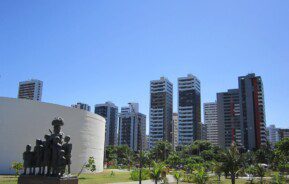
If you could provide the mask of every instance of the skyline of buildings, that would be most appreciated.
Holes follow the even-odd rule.
[[[266,143],[267,138],[274,144],[273,138],[270,139],[266,132],[271,133],[271,137],[279,135],[275,137],[289,137],[289,131],[278,129],[277,134],[273,132],[274,128],[266,127],[265,105],[263,85],[261,77],[253,73],[245,76],[238,77],[239,88],[235,89],[230,89],[226,92],[217,93],[217,97],[216,102],[203,103],[204,124],[201,123],[201,82],[196,76],[189,74],[185,77],[178,77],[178,113],[173,113],[173,85],[167,78],[162,77],[158,80],[152,80],[150,83],[150,103],[149,126],[149,147],[152,148],[156,141],[163,140],[169,141],[175,149],[178,145],[184,145],[189,144],[196,140],[206,139],[213,144],[222,148],[230,146],[233,140],[240,147],[250,150],[258,148]],[[135,150],[140,148],[139,135],[141,135],[142,145],[146,145],[146,127],[139,129],[138,126],[146,125],[146,115],[139,113],[139,107],[138,103],[128,103],[131,105],[126,107],[121,107],[121,112],[118,114],[118,107],[111,102],[107,102],[103,104],[96,104],[94,112],[104,117],[107,121],[106,130],[106,146],[110,145],[127,144]],[[39,80],[31,80],[19,83],[19,98],[27,98],[37,100],[41,100],[43,83]],[[90,111],[90,105],[79,102],[71,107]],[[127,132],[128,127],[135,127],[134,131]]]
[[[90,112],[91,111],[91,107],[87,104],[79,102],[76,104],[71,105],[71,107],[79,109],[85,110]]]

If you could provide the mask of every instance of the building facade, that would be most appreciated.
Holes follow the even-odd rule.
[[[141,149],[145,150],[146,146],[146,116],[138,111],[138,108],[134,108],[139,106],[138,105],[134,103],[134,106],[132,103],[130,107],[124,107],[119,115],[119,142],[118,140],[119,145],[128,145],[132,150],[137,151]]]
[[[225,143],[224,136],[224,127],[222,123],[218,123],[218,118],[217,103],[215,102],[211,102],[207,103],[204,103],[204,124],[206,125],[207,131],[207,140],[213,144],[214,146],[218,146],[222,148],[224,148],[224,141]]]
[[[78,102],[77,104],[71,105],[71,107],[79,109],[85,110],[90,112],[91,108],[88,104]]]
[[[172,144],[172,125],[173,103],[173,84],[167,79],[161,76],[160,80],[154,80],[150,82],[150,131],[149,129],[150,135],[150,148],[154,147],[155,143],[162,140],[164,141],[168,141]]]
[[[260,76],[255,76],[255,74],[247,74],[249,75],[239,77],[239,89],[240,93],[239,98],[240,98],[241,124],[244,135],[244,145],[246,149],[251,150],[262,147],[260,145],[265,145],[267,141],[266,130],[265,102],[264,97],[264,93],[262,80]]]
[[[279,140],[280,142],[279,129],[280,128],[276,128],[275,125],[271,125],[268,127],[267,128],[268,135],[267,136],[268,140],[271,144],[273,147]]]
[[[178,113],[173,113],[173,125],[172,123],[173,129],[172,127],[173,131],[173,145],[172,143],[174,150],[175,150],[178,145]]]
[[[43,82],[39,80],[32,79],[32,80],[20,82],[19,85],[18,94],[18,98],[24,99],[28,99],[37,101],[41,101],[42,97],[42,94]]]
[[[113,145],[117,145],[118,135],[117,136],[118,122],[118,107],[114,104],[111,102],[107,102],[103,104],[99,104],[95,105],[95,114],[97,114],[105,118],[106,119],[105,136],[105,146]]]
[[[194,141],[200,139],[201,139],[201,127],[199,123],[201,122],[201,93],[200,82],[198,78],[190,74],[186,77],[184,77],[178,78],[178,109],[179,131],[179,139],[178,144],[181,145],[185,145],[190,144]]]
[[[224,126],[224,134],[222,138],[224,138],[224,145],[226,148],[230,147],[233,141],[238,145],[236,146],[243,148],[243,136],[241,124],[240,119],[240,107],[239,90],[237,89],[231,89],[226,92],[220,93],[217,94],[217,117],[218,123],[222,126]]]

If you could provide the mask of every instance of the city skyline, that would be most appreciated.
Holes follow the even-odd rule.
[[[287,10],[288,2],[271,3],[267,2],[251,2],[249,7],[245,1],[235,4],[228,2],[226,7],[216,2],[209,3],[199,2],[171,3],[149,2],[137,5],[133,2],[111,4],[104,2],[83,3],[80,8],[77,3],[68,3],[57,6],[53,2],[31,4],[20,2],[16,4],[6,1],[0,1],[1,8],[0,15],[3,21],[1,25],[0,34],[1,41],[0,48],[2,52],[0,56],[0,96],[17,97],[18,82],[33,78],[44,81],[44,85],[42,101],[69,106],[76,102],[88,103],[92,108],[95,104],[110,100],[120,107],[126,105],[128,101],[138,102],[142,113],[149,115],[149,82],[162,76],[166,77],[176,86],[178,77],[184,76],[190,73],[198,77],[202,84],[202,103],[216,101],[216,93],[239,87],[236,82],[239,76],[243,76],[253,72],[262,77],[264,85],[267,125],[273,124],[282,128],[287,128],[289,116],[287,112],[289,102],[286,98],[289,93],[289,86],[286,81],[289,77],[288,71],[289,66],[288,57],[289,43],[287,18],[289,14]],[[177,112],[177,90],[175,86],[174,91],[174,112]]]

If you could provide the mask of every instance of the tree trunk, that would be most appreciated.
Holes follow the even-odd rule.
[[[221,175],[218,175],[218,184],[222,183],[221,182]]]
[[[155,180],[155,184],[157,184],[157,180]]]
[[[234,184],[235,184],[235,174],[231,174],[231,183]]]

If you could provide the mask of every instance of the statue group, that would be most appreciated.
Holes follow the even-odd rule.
[[[48,134],[44,135],[44,140],[37,139],[36,144],[33,151],[31,145],[26,145],[26,150],[23,154],[24,164],[24,171],[23,175],[37,175],[57,177],[63,177],[67,168],[67,174],[70,175],[71,156],[72,146],[70,142],[70,136],[64,136],[64,134],[61,130],[61,128],[64,124],[63,119],[58,117],[53,120],[52,123],[53,128],[53,132],[50,131],[50,135]]]

